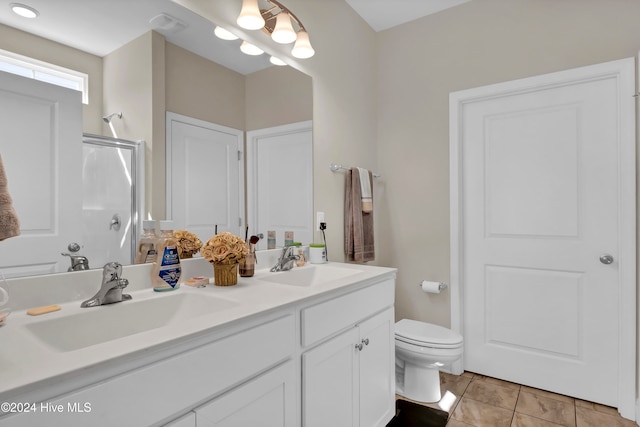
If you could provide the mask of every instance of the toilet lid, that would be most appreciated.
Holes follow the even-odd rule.
[[[459,334],[447,328],[432,324],[408,319],[402,319],[395,324],[395,334],[396,338],[411,344],[433,346],[453,347],[461,345],[463,341],[463,337]]]

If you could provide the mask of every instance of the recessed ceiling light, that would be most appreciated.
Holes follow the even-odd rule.
[[[35,9],[29,6],[23,4],[15,3],[11,3],[10,6],[13,12],[20,16],[27,18],[35,18],[39,16],[39,12]]]

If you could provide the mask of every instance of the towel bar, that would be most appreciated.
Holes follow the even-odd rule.
[[[330,166],[331,171],[335,172],[342,171],[349,171],[352,169],[339,164],[331,163]],[[380,174],[373,172],[372,174],[374,178],[380,178],[381,176]]]

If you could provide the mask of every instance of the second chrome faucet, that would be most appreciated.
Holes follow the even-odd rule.
[[[121,278],[122,272],[122,264],[115,262],[109,262],[103,268],[103,277],[101,286],[97,293],[90,299],[82,303],[81,307],[85,308],[120,302],[132,299],[131,295],[122,293],[124,288],[128,286],[128,279]]]
[[[299,256],[294,254],[295,246],[285,246],[283,249],[277,262],[270,270],[271,272],[286,271],[290,270],[293,266],[295,261],[299,259]]]

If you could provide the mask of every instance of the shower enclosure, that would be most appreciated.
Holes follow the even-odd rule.
[[[91,268],[98,268],[111,261],[116,261],[126,265],[134,262],[136,238],[138,232],[144,191],[143,180],[144,150],[140,148],[142,143],[107,137],[85,134],[83,138],[82,159],[82,248],[80,254],[88,258]]]

